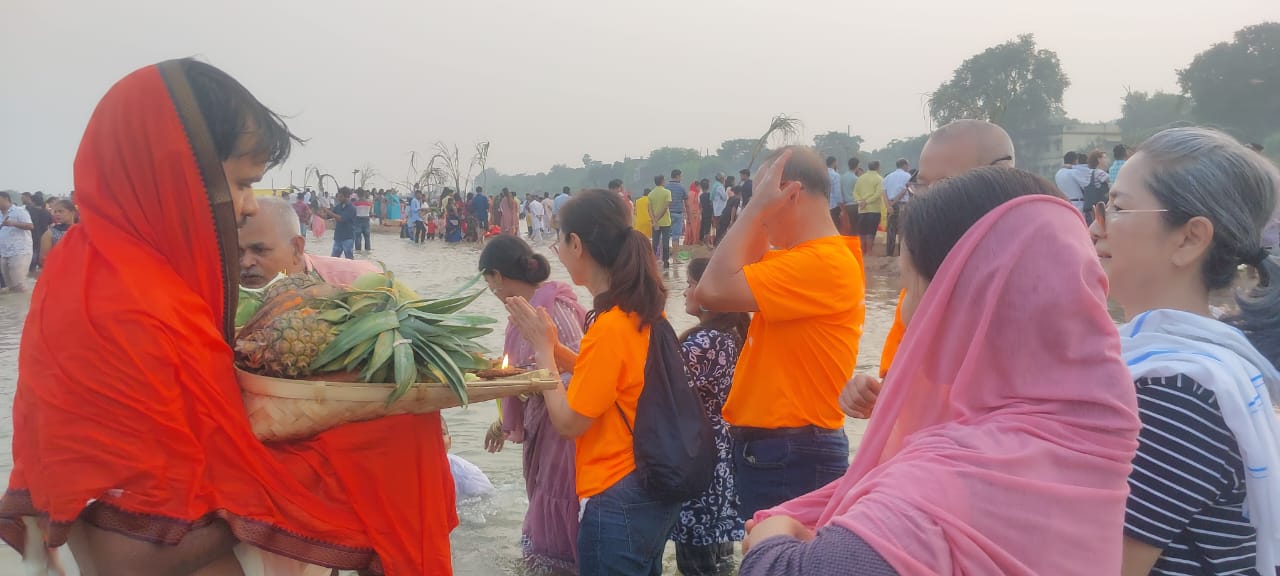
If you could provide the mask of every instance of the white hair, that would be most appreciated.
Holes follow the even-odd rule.
[[[300,221],[292,206],[283,199],[275,197],[261,197],[257,199],[258,213],[254,218],[270,218],[275,226],[292,237],[297,236],[302,236],[302,230]]]

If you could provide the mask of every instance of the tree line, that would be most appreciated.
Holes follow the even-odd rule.
[[[1217,43],[1197,54],[1185,68],[1177,70],[1179,93],[1130,90],[1123,95],[1122,116],[1117,120],[1124,142],[1135,145],[1162,128],[1191,123],[1214,126],[1246,142],[1259,142],[1273,158],[1280,158],[1280,23],[1264,22],[1238,30],[1230,42]],[[942,83],[929,97],[929,116],[937,127],[962,118],[984,119],[1004,127],[1010,134],[1020,155],[1040,156],[1048,134],[1073,121],[1063,109],[1063,95],[1071,84],[1055,52],[1037,47],[1034,36],[1027,34],[987,49],[963,61],[948,81]],[[792,119],[776,116],[764,138],[725,139],[712,155],[687,147],[661,147],[650,152],[647,157],[604,162],[584,153],[580,165],[557,164],[538,174],[508,174],[486,167],[475,181],[491,190],[506,187],[523,192],[559,190],[564,185],[572,188],[603,187],[616,177],[632,189],[644,187],[656,175],[678,168],[688,175],[709,177],[720,171],[731,175],[751,163],[767,144],[781,136],[793,136],[798,124]],[[887,162],[906,157],[915,166],[928,134],[893,140],[878,150],[862,150],[863,139],[856,134],[832,131],[815,136],[812,143],[821,153],[843,159],[855,156]],[[793,122],[783,130],[774,129],[780,117]]]

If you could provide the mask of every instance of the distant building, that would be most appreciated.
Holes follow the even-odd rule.
[[[1111,162],[1110,154],[1114,146],[1122,142],[1120,128],[1116,122],[1090,123],[1068,122],[1055,129],[1048,131],[1039,145],[1035,146],[1038,150],[1034,157],[1025,157],[1021,155],[1017,158],[1017,167],[1051,178],[1062,165],[1063,156],[1069,151],[1088,152],[1094,149],[1100,149],[1107,153],[1107,160]]]

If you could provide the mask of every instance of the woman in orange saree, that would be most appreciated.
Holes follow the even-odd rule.
[[[37,526],[46,546],[62,546],[71,534],[78,563],[109,574],[239,574],[231,549],[239,541],[284,557],[327,567],[390,575],[450,574],[448,534],[458,522],[438,414],[391,417],[338,427],[303,441],[264,445],[251,432],[236,380],[231,346],[237,282],[237,226],[256,211],[251,184],[288,156],[292,136],[280,120],[231,77],[207,64],[179,59],[142,68],[117,83],[100,102],[87,127],[73,168],[82,223],[68,232],[43,273],[54,280],[37,285],[22,338],[13,419],[13,471],[0,507],[0,537],[21,552]]]

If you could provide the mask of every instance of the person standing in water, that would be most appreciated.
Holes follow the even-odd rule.
[[[41,252],[42,264],[48,260],[48,256],[65,234],[76,222],[77,212],[74,204],[66,198],[54,198],[49,200],[51,217],[53,223],[41,239]]]
[[[743,521],[738,512],[739,502],[734,478],[733,439],[721,414],[732,384],[736,364],[750,324],[750,315],[742,312],[721,313],[705,311],[696,298],[696,288],[709,262],[709,258],[697,258],[690,262],[687,273],[688,281],[684,292],[686,313],[699,319],[699,323],[681,336],[681,351],[690,383],[696,390],[715,433],[716,461],[712,483],[703,495],[683,504],[679,522],[671,538],[675,543],[678,570],[685,576],[733,574],[734,542],[740,542],[745,536]]]
[[[667,293],[657,269],[650,241],[631,227],[623,200],[607,190],[588,190],[579,193],[561,209],[561,235],[553,249],[575,283],[586,287],[593,295],[593,306],[567,391],[563,385],[542,393],[552,424],[561,435],[576,438],[576,491],[582,502],[578,545],[579,569],[584,576],[623,575],[661,575],[664,546],[676,522],[681,504],[650,494],[637,472],[632,430],[645,377],[652,328],[666,322],[663,312]],[[555,370],[562,360],[557,358],[557,339],[547,310],[535,311],[524,298],[516,297],[507,300],[507,308],[523,336],[530,338],[538,368]]]
[[[439,414],[403,415],[335,427],[303,441],[264,444],[253,433],[246,416],[232,352],[237,281],[237,228],[258,211],[253,186],[269,168],[287,160],[293,139],[284,122],[227,73],[194,59],[167,61],[132,72],[109,90],[91,116],[74,163],[76,202],[85,219],[65,234],[31,298],[31,318],[23,330],[13,414],[13,468],[0,507],[0,537],[13,546],[43,541],[54,548],[68,543],[83,574],[238,576],[265,563],[263,554],[285,563],[394,574],[449,574],[452,570],[448,534],[457,524],[453,485],[444,448]],[[29,557],[40,552],[39,546],[24,546]]]
[[[863,269],[858,239],[841,237],[831,219],[828,201],[832,186],[822,158],[810,147],[789,146],[770,155],[760,169],[752,201],[721,241],[694,293],[701,306],[713,311],[755,313],[734,374],[733,385],[722,413],[734,439],[734,462],[742,518],[814,490],[838,478],[848,466],[848,440],[843,429],[844,419],[837,402],[841,389],[854,371],[865,312]]]
[[[542,395],[535,395],[502,399],[502,415],[486,435],[485,446],[489,452],[499,452],[507,440],[523,445],[523,469],[529,505],[523,521],[521,545],[525,567],[530,573],[577,574],[578,504],[574,474],[574,440],[559,435],[549,417],[546,402]],[[510,298],[521,297],[536,309],[545,309],[554,323],[557,341],[556,356],[562,380],[569,381],[582,338],[586,315],[571,287],[561,282],[549,281],[550,265],[545,257],[534,252],[526,242],[516,236],[502,235],[489,240],[481,254],[478,265],[491,292],[504,303]],[[531,368],[536,364],[533,349],[515,322],[509,322],[506,329],[503,354],[512,367]]]
[[[1225,134],[1204,128],[1175,128],[1159,132],[1140,145],[1120,172],[1106,204],[1096,205],[1092,233],[1097,254],[1110,280],[1110,297],[1121,306],[1129,323],[1120,327],[1122,351],[1134,384],[1143,425],[1129,480],[1129,494],[1123,534],[1125,576],[1153,574],[1274,574],[1280,562],[1280,426],[1273,410],[1280,391],[1280,260],[1262,250],[1261,232],[1276,209],[1280,175],[1275,166]],[[1218,319],[1210,311],[1210,293],[1235,284],[1241,264],[1257,270],[1258,286],[1237,294],[1238,313]]]
[[[34,250],[32,239],[33,224],[30,216],[25,208],[14,203],[10,192],[0,190],[0,273],[3,277],[4,283],[3,292],[25,292]]]

